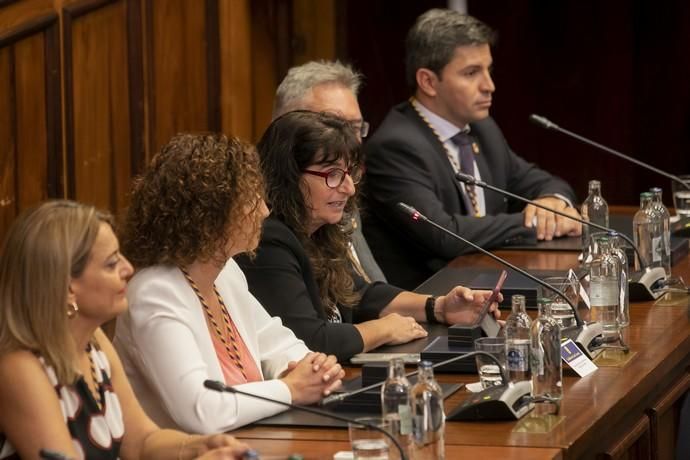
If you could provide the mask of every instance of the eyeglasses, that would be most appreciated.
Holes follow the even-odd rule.
[[[368,133],[369,133],[370,125],[367,121],[362,120],[362,121],[355,122],[351,122],[351,124],[354,130],[358,133],[361,138],[363,138],[367,137]]]
[[[344,181],[346,174],[350,176],[353,184],[357,184],[361,181],[363,174],[363,168],[359,165],[352,165],[346,170],[335,168],[325,171],[315,171],[306,169],[301,172],[321,177],[324,177],[327,187],[334,189],[339,187]]]

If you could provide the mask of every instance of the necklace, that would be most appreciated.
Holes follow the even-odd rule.
[[[222,330],[208,304],[201,293],[198,287],[189,274],[185,269],[180,268],[190,286],[194,291],[203,307],[204,311],[216,334],[216,335],[223,344],[228,355],[239,370],[246,381],[248,381],[247,375],[241,360],[236,337],[232,325],[230,317],[225,304],[215,285],[213,286],[216,297],[221,308],[221,314],[225,329],[226,334],[223,334]]]
[[[440,135],[436,129],[422,112],[417,105],[419,103],[413,95],[409,100],[410,104],[418,115],[425,123],[442,145],[446,153],[446,155],[455,173],[461,172],[460,164],[455,154],[451,152],[446,144],[442,139]],[[475,217],[481,217],[476,191],[474,185],[465,185],[465,190],[473,211]],[[479,148],[476,142],[472,142],[472,150],[475,155],[479,155]]]
[[[86,351],[89,362],[91,374],[93,381],[93,387],[91,390],[97,405],[99,411],[103,411],[103,400],[101,392],[101,388],[102,384],[99,381],[97,377],[98,373],[95,363],[92,356],[92,351],[95,349],[90,342],[87,346]]]

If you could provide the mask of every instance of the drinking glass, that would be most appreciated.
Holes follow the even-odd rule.
[[[540,285],[538,289],[538,297],[548,299],[551,304],[551,316],[558,322],[561,329],[576,326],[576,320],[572,308],[564,298],[553,291]],[[579,294],[578,289],[570,279],[566,277],[546,277],[543,281],[565,294],[566,298],[577,308],[579,300]]]
[[[677,214],[681,217],[690,217],[690,189],[684,187],[680,184],[674,181],[672,181],[673,204]],[[690,175],[682,175],[678,177],[686,184],[690,185]]]
[[[350,422],[348,425],[349,431],[349,435],[354,459],[381,460],[389,460],[389,440],[383,433],[368,426],[361,425],[357,423]],[[381,417],[362,417],[354,420],[367,425],[372,425],[390,432],[390,421]]]
[[[482,351],[495,356],[500,364],[500,367],[491,358],[481,355],[476,355],[476,362],[481,384],[484,389],[497,385],[503,384],[502,373],[505,368],[505,337],[483,337],[475,340],[475,351]]]

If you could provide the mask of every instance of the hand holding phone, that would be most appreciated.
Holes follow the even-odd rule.
[[[507,276],[507,271],[502,270],[496,285],[482,306],[478,322],[485,334],[489,337],[496,337],[500,330],[500,326],[492,314],[488,314],[491,304],[497,301],[501,290]]]

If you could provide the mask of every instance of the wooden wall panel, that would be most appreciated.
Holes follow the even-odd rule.
[[[212,1],[169,0],[162,2],[146,0],[145,57],[148,63],[147,72],[148,96],[149,150],[153,154],[176,133],[184,131],[216,131],[220,129],[220,115],[213,112],[209,114],[209,107],[218,107],[221,91],[217,86],[217,75],[209,76],[208,52],[218,45],[217,26],[218,16],[211,18],[217,23],[209,25],[208,8],[218,11],[217,4]],[[212,64],[217,69],[217,63]]]
[[[127,15],[128,1],[118,1],[113,3],[95,2],[72,4],[64,10],[65,74],[65,102],[67,117],[67,154],[70,176],[70,197],[116,212],[126,206],[126,195],[130,185],[132,154],[128,59]]]
[[[290,66],[315,58],[332,58],[334,44],[335,0],[25,0],[0,3],[0,146],[0,234],[22,208],[49,197],[68,196],[118,213],[126,204],[131,179],[173,134],[183,131],[220,131],[256,142],[270,121],[275,88]]]
[[[44,36],[40,35],[33,35],[18,42],[14,46],[16,121],[17,181],[20,185],[17,189],[17,209],[23,209],[37,203],[46,198],[48,194],[46,189],[48,172],[46,117],[45,72]]]
[[[290,2],[276,2],[269,0],[253,0],[251,10],[252,64],[253,136],[254,140],[258,140],[270,122],[275,91],[278,85],[292,64],[292,31],[291,18],[292,11]]]
[[[14,71],[13,66],[13,55],[11,47],[0,48],[0,107],[4,108],[0,112],[0,231],[3,235],[16,214],[16,180],[15,167],[16,149],[14,131],[15,106],[13,92],[14,85],[13,80]]]
[[[54,17],[53,0],[21,0],[0,8],[0,36],[5,32],[9,32],[15,36],[13,29],[25,29],[31,26],[32,22],[40,21],[44,16]]]
[[[336,46],[336,9],[335,0],[294,0],[292,17],[293,27],[293,52],[292,65],[299,65],[315,59],[334,59]]]
[[[0,106],[2,110],[0,117],[0,238],[2,238],[14,217],[24,209],[50,197],[60,196],[60,183],[59,156],[61,151],[59,91],[59,74],[55,57],[59,52],[57,38],[57,14],[48,14],[40,7],[34,16],[23,17],[24,21],[9,21],[12,26],[0,31]]]
[[[228,135],[233,135],[249,141],[253,140],[253,112],[252,95],[253,87],[251,63],[251,16],[249,0],[221,0],[219,6],[220,52],[220,89],[221,131]]]

